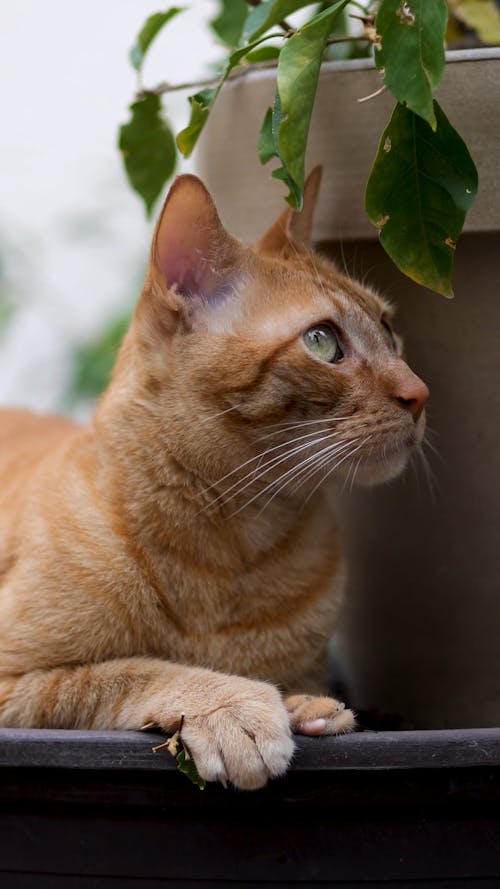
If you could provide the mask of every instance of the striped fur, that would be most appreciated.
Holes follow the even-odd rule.
[[[331,462],[345,454],[339,476],[343,481],[354,468],[354,446],[360,475],[369,483],[397,474],[423,432],[423,418],[416,423],[396,403],[397,393],[417,380],[398,355],[390,352],[379,319],[389,308],[374,294],[304,247],[304,226],[293,213],[281,218],[254,249],[244,247],[225,233],[209,196],[195,177],[184,176],[174,185],[156,229],[146,281],[108,388],[88,426],[10,409],[0,413],[0,726],[139,729],[148,722],[173,731],[184,713],[183,736],[203,777],[253,789],[286,769],[293,751],[291,730],[313,734],[351,730],[355,717],[326,693],[326,648],[338,618],[345,573],[338,535]],[[330,318],[352,344],[351,366],[328,365],[307,353],[300,338],[304,329]],[[195,263],[183,290],[183,262]],[[198,282],[204,298],[192,294],[192,280]],[[306,218],[312,215],[311,201],[306,192]]]

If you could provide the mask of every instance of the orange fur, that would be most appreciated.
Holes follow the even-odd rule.
[[[156,230],[144,287],[108,388],[88,426],[14,410],[0,413],[0,725],[138,729],[149,721],[171,731],[184,713],[183,735],[203,777],[253,789],[285,769],[294,750],[289,730],[309,733],[346,731],[354,726],[354,715],[330,698],[316,697],[326,691],[326,648],[337,619],[344,583],[344,567],[338,539],[333,480],[354,471],[367,484],[397,475],[422,435],[426,389],[389,345],[379,319],[390,310],[375,293],[344,275],[305,246],[319,181],[317,170],[307,184],[304,216],[285,213],[252,251],[224,231],[209,195],[196,177],[180,176],[172,188]],[[301,334],[313,325],[329,321],[345,342],[345,360],[328,365],[306,350]],[[314,470],[313,455],[338,440],[344,466],[331,473],[331,462]],[[303,474],[295,476],[299,461],[305,459]]]

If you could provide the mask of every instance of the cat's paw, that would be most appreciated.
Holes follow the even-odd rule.
[[[200,776],[207,781],[229,782],[238,788],[250,790],[262,787],[268,779],[284,774],[293,755],[294,746],[291,734],[288,715],[279,692],[273,686],[254,681],[236,678],[228,681],[229,687],[223,701],[211,705],[208,697],[206,713],[198,715],[185,715],[182,730],[182,738],[193,758]]]
[[[320,697],[300,694],[285,697],[285,705],[289,714],[291,728],[294,733],[308,735],[326,735],[346,733],[354,730],[356,723],[354,713],[342,703],[332,697]]]

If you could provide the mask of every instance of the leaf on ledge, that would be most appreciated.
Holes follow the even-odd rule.
[[[466,214],[475,199],[477,188],[477,170],[464,142],[448,121],[438,102],[433,103],[437,126],[435,133],[423,119],[401,104],[396,105],[389,123],[382,135],[367,185],[365,199],[365,209],[370,220],[379,230],[382,245],[401,271],[416,282],[448,297],[452,297],[451,278],[455,246],[462,229]]]
[[[198,786],[200,790],[204,790],[206,786],[206,782],[198,773],[194,760],[187,752],[183,747],[175,757],[180,771],[187,776],[192,783]]]

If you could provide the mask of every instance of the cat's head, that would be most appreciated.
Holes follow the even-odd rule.
[[[225,476],[227,488],[245,478],[253,492],[308,493],[322,480],[354,476],[357,482],[372,484],[392,478],[401,471],[424,434],[424,407],[429,390],[401,358],[401,343],[392,330],[392,312],[388,303],[371,289],[342,273],[333,263],[309,249],[308,243],[321,170],[317,167],[306,182],[304,210],[299,214],[287,209],[253,248],[244,246],[224,230],[211,197],[199,179],[191,175],[179,176],[171,188],[155,230],[146,280],[111,388],[125,393],[131,405],[142,406],[147,432],[158,452],[164,447],[192,472],[213,483]]]

